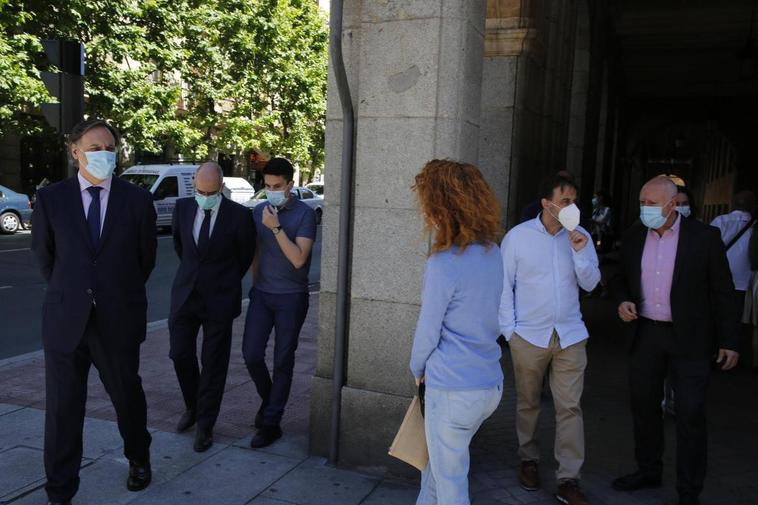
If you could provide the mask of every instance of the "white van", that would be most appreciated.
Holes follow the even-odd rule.
[[[199,165],[179,164],[157,164],[155,165],[136,165],[128,169],[121,174],[121,178],[150,191],[153,195],[158,227],[170,227],[174,208],[177,198],[194,196],[194,175]]]
[[[194,197],[194,177],[199,165],[195,164],[156,164],[154,165],[135,165],[126,170],[121,174],[121,178],[150,191],[153,195],[158,227],[170,227],[177,198]],[[224,177],[224,196],[238,203],[244,203],[251,199],[255,193],[254,189],[246,179],[235,177]]]

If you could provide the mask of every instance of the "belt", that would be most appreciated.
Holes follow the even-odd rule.
[[[641,322],[643,322],[656,326],[670,327],[673,326],[673,322],[669,321],[664,321],[654,320],[644,317],[640,316],[639,318]]]

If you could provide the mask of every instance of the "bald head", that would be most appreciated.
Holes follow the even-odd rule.
[[[646,193],[650,196],[655,195],[659,195],[663,200],[660,201],[661,204],[674,198],[679,193],[676,185],[670,178],[663,176],[657,176],[646,183],[641,190],[641,198],[643,193]]]
[[[198,167],[195,176],[195,187],[197,191],[206,194],[219,192],[223,184],[223,171],[218,163],[210,161],[202,164]]]
[[[659,207],[661,215],[666,218],[666,223],[661,227],[661,231],[669,228],[674,222],[678,214],[675,211],[678,188],[668,177],[662,176],[657,176],[649,181],[642,187],[639,200],[641,207]]]

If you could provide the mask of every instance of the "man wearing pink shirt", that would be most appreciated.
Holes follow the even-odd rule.
[[[632,226],[623,237],[619,273],[611,284],[617,301],[619,318],[632,325],[634,337],[630,355],[630,389],[638,470],[613,481],[613,488],[622,492],[661,486],[663,443],[663,422],[661,408],[664,378],[670,377],[676,396],[677,460],[677,487],[680,505],[696,505],[704,483],[707,455],[707,426],[705,413],[706,391],[714,358],[725,371],[734,368],[738,359],[739,318],[732,279],[719,230],[694,220],[682,219],[676,210],[677,187],[667,177],[656,177],[643,186],[640,195],[640,222]]]

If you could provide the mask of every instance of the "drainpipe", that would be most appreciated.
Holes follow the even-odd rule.
[[[340,196],[340,207],[337,284],[335,339],[333,362],[332,404],[329,463],[336,466],[338,459],[342,389],[345,378],[345,353],[347,337],[349,252],[351,243],[350,231],[351,211],[351,201],[353,182],[353,166],[354,112],[343,57],[342,44],[343,0],[332,0],[330,18],[330,54],[337,88],[343,113],[343,127]]]

